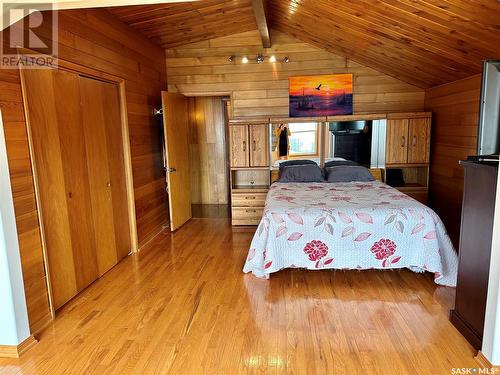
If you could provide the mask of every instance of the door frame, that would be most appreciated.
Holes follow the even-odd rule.
[[[47,68],[75,73],[93,79],[118,85],[120,108],[120,116],[124,162],[123,166],[125,174],[128,215],[129,230],[131,249],[132,253],[138,252],[139,247],[138,244],[134,189],[128,120],[125,81],[124,79],[93,68],[88,67],[59,58],[50,58],[56,62],[56,66]],[[49,299],[49,305],[52,319],[56,318],[50,278],[50,268],[48,260],[46,241],[45,239],[43,221],[43,212],[39,203],[41,199],[39,191],[36,162],[33,147],[33,141],[27,103],[25,78],[23,72],[25,68],[22,62],[23,56],[35,55],[42,55],[35,51],[23,48],[18,48],[17,50],[19,61],[19,71],[28,142],[35,197],[37,206],[37,212],[41,241],[43,259],[46,272],[46,282]],[[38,331],[44,328],[40,327]]]

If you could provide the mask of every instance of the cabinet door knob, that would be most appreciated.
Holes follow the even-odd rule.
[[[413,146],[415,147],[417,143],[417,137],[415,136],[413,136]]]
[[[106,185],[108,188],[111,186],[111,183],[108,181]]]
[[[402,140],[401,147],[405,147],[406,141],[405,136],[402,136]]]
[[[246,151],[246,141],[243,141],[243,151]]]
[[[253,140],[253,151],[256,151],[256,142],[257,141]]]

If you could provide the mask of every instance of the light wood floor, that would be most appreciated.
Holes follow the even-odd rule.
[[[250,230],[232,230],[227,219],[194,219],[175,234],[163,232],[138,254],[127,258],[60,310],[54,323],[39,336],[40,342],[19,360],[0,360],[0,374],[139,374],[143,373],[194,374],[281,373],[300,374],[450,374],[452,367],[476,367],[473,350],[448,320],[448,311],[453,301],[453,289],[437,287],[428,275],[415,274],[409,271],[320,271],[286,270],[279,272],[266,281],[242,274],[242,267],[252,235]]]

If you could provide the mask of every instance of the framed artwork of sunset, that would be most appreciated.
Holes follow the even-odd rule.
[[[289,77],[289,113],[290,117],[305,117],[320,116],[347,115],[353,113],[353,78],[352,74],[336,74],[332,75],[305,76]]]

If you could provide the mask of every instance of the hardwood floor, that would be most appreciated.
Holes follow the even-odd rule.
[[[129,256],[60,310],[56,319],[38,338],[40,342],[20,359],[0,359],[0,374],[147,374],[151,373],[186,374],[284,373],[297,374],[450,374],[453,367],[476,367],[473,350],[448,320],[448,310],[453,302],[453,289],[436,286],[429,275],[415,274],[409,271],[321,271],[283,270],[265,281],[242,273],[242,267],[252,235],[252,229],[231,229],[228,219],[193,219],[173,235],[167,230],[161,233],[138,254]]]

